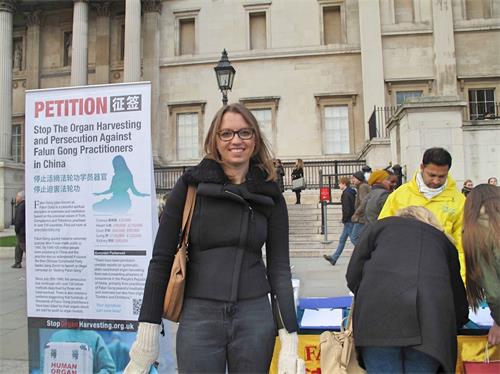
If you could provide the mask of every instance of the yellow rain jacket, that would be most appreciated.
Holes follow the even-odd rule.
[[[436,217],[443,227],[445,232],[454,238],[460,261],[462,279],[465,281],[465,261],[462,243],[463,209],[464,209],[465,197],[456,187],[456,183],[448,174],[446,190],[431,199],[427,199],[419,190],[416,180],[416,173],[414,173],[412,180],[402,185],[389,195],[378,217],[380,219],[390,216],[394,216],[399,209],[411,206],[422,206],[430,210]]]

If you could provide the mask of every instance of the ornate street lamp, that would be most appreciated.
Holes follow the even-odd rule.
[[[225,48],[222,53],[221,58],[218,63],[218,65],[214,68],[216,75],[218,85],[221,92],[222,92],[223,98],[222,97],[223,106],[226,106],[228,101],[227,94],[228,90],[232,89],[235,73],[235,69],[231,65]]]

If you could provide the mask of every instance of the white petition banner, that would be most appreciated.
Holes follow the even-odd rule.
[[[150,121],[150,83],[124,84],[27,91],[26,96],[26,205],[28,317],[44,321],[29,325],[50,328],[128,330],[122,326],[113,326],[113,321],[137,321],[148,264],[153,244],[154,191],[152,176]]]

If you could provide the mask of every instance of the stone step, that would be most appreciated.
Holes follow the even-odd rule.
[[[289,221],[289,226],[291,230],[291,228],[310,227],[321,227],[321,220],[317,219],[319,220],[295,220]],[[337,220],[328,220],[327,222],[327,226],[329,230],[334,227],[338,227],[342,228],[343,227],[342,223]]]
[[[289,216],[289,223],[301,222],[305,221],[309,222],[313,221],[317,221],[321,223],[321,215],[306,215],[302,216],[293,215]],[[331,225],[336,223],[341,224],[341,216],[339,215],[331,215],[333,216],[328,215],[327,218],[328,225]]]
[[[289,242],[321,242],[324,240],[324,236],[321,232],[313,233],[300,233],[290,232],[289,237]],[[341,230],[329,230],[327,234],[329,240],[337,240],[340,236]]]
[[[322,248],[329,248],[336,247],[338,243],[338,238],[330,237],[328,237],[329,241],[331,241],[331,243],[322,243],[324,242],[318,240],[312,241],[296,241],[290,242],[290,249],[295,249]],[[346,247],[347,248],[351,248],[353,247],[351,242],[347,240]]]
[[[294,251],[290,251],[290,257],[293,258],[304,258],[317,257],[319,258],[326,254],[327,255],[331,255],[333,250],[329,250],[317,249],[315,250],[304,250],[302,251],[298,250]],[[352,254],[352,250],[348,250],[346,247],[343,252],[341,257],[345,257],[350,258],[351,254]]]

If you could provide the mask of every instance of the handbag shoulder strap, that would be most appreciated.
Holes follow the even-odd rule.
[[[344,341],[341,353],[340,364],[341,368],[347,372],[347,368],[349,364],[352,354],[354,350],[354,343],[352,339],[346,338],[348,337],[352,337],[353,332],[352,325],[353,314],[354,304],[354,296],[353,298],[347,319],[347,326],[343,332],[347,335]]]
[[[182,222],[181,231],[181,239],[179,242],[179,246],[186,244],[188,240],[192,217],[194,210],[195,203],[196,197],[196,187],[192,185],[189,185],[188,188],[184,206]]]

